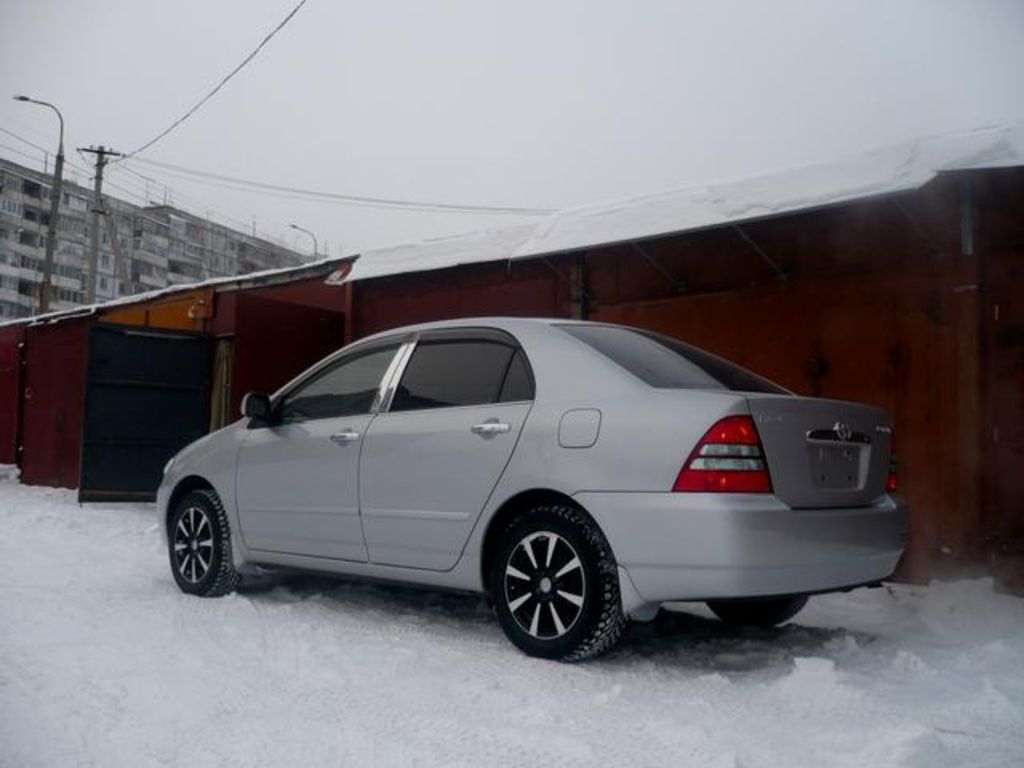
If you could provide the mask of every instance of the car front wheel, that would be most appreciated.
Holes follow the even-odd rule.
[[[168,545],[171,570],[177,586],[185,593],[208,597],[222,596],[233,591],[238,585],[239,577],[233,566],[231,552],[230,529],[226,514],[218,496],[213,490],[201,489],[186,494],[178,503],[172,515],[168,529]]]
[[[594,522],[578,508],[566,505],[536,508],[512,522],[502,535],[492,569],[491,581],[498,618],[508,638],[528,655],[544,658],[577,661],[599,655],[614,645],[626,624],[622,611],[616,563],[606,539]]]
[[[807,604],[808,595],[796,595],[787,597],[739,600],[707,601],[707,607],[725,623],[736,626],[746,626],[767,628],[779,625],[794,617]]]

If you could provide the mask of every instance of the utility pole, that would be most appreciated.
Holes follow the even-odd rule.
[[[90,246],[87,265],[85,304],[95,303],[96,279],[99,245],[99,216],[107,215],[102,200],[102,190],[103,172],[110,156],[121,156],[121,154],[101,145],[97,148],[81,148],[80,151],[96,155],[94,189],[94,193],[90,231]],[[116,238],[116,227],[113,234]]]

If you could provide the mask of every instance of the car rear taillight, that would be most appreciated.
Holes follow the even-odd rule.
[[[759,436],[752,418],[744,415],[727,417],[716,423],[704,436],[693,451],[680,472],[673,487],[676,492],[771,493],[771,482]]]
[[[897,460],[895,450],[895,433],[892,431],[890,439],[890,454],[889,471],[886,483],[886,493],[895,493],[897,490]]]

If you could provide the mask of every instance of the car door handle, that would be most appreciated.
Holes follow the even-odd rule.
[[[507,423],[495,421],[489,421],[471,426],[471,432],[484,436],[506,433],[511,430],[511,426]]]
[[[340,432],[336,433],[330,435],[330,440],[338,444],[343,444],[352,442],[359,439],[360,434],[350,429],[347,429]]]

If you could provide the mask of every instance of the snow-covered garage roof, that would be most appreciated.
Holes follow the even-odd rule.
[[[943,171],[1006,167],[1024,165],[1024,122],[907,142],[832,163],[804,167],[743,180],[693,188],[678,189],[557,212],[534,223],[364,251],[346,279],[352,281],[416,271],[439,269],[464,264],[535,257],[673,234],[828,206],[921,188]]]
[[[127,295],[114,299],[28,317],[0,321],[0,328],[17,325],[39,325],[58,322],[77,317],[89,316],[101,311],[155,301],[208,288],[226,291],[285,284],[309,278],[325,277],[336,284],[343,282],[340,278],[331,280],[335,274],[343,274],[345,266],[357,257],[330,257],[296,266],[276,268],[238,275],[214,278],[194,283],[180,283],[142,293]]]

